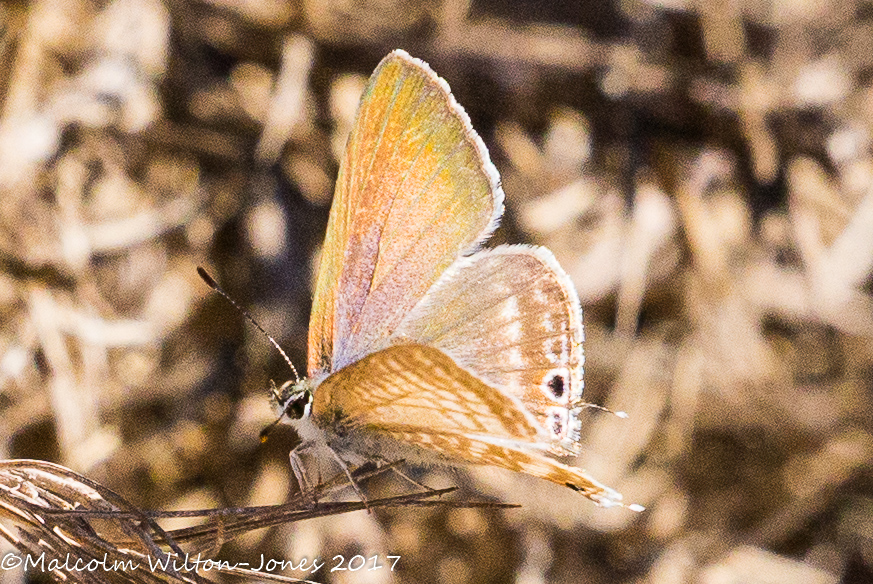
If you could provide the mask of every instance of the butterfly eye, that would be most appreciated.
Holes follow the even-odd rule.
[[[299,420],[305,416],[312,401],[312,393],[308,390],[304,390],[295,395],[291,396],[285,406],[284,412],[287,417],[292,420]]]
[[[556,399],[560,399],[564,396],[565,388],[564,378],[560,375],[555,375],[548,381],[547,385]]]

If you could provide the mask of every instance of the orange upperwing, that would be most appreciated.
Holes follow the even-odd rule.
[[[393,51],[380,63],[365,89],[341,165],[316,284],[309,333],[309,376],[335,371],[384,346],[395,326],[458,256],[471,251],[491,233],[503,211],[498,175],[489,160],[487,151],[445,83],[426,64],[401,51]]]

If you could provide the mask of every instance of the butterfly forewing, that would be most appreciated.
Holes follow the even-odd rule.
[[[446,86],[424,63],[396,50],[381,62],[365,90],[341,166],[317,280],[309,335],[309,374],[314,375],[337,370],[384,346],[397,324],[460,254],[471,251],[490,233],[502,211],[502,193],[485,148]]]
[[[578,422],[572,407],[580,400],[582,392],[583,336],[580,310],[575,292],[567,277],[547,250],[525,246],[499,246],[495,249],[480,251],[455,263],[404,320],[395,332],[395,342],[414,342],[437,347],[491,386],[510,393],[520,399],[554,441],[571,450],[578,439]]]

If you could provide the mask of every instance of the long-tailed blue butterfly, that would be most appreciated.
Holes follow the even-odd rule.
[[[405,459],[412,462],[489,465],[540,477],[577,490],[601,505],[620,504],[621,495],[579,470],[553,458],[578,451],[583,366],[581,309],[572,283],[548,250],[539,247],[502,245],[491,249],[479,249],[497,225],[503,211],[503,192],[486,148],[447,85],[427,64],[398,49],[382,60],[365,89],[340,168],[316,284],[309,331],[308,379],[287,383],[276,396],[277,404],[306,444],[325,444],[344,459]]]

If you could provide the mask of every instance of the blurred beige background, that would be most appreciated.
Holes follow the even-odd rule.
[[[873,10],[868,2],[548,2],[531,0],[334,1],[230,0],[23,1],[0,3],[0,456],[61,462],[150,510],[282,503],[294,488],[286,455],[297,439],[281,428],[262,446],[257,434],[272,418],[267,398],[270,378],[281,384],[290,374],[273,348],[197,278],[195,267],[202,264],[304,365],[313,258],[323,237],[338,161],[364,82],[381,57],[399,47],[428,62],[450,85],[492,153],[507,195],[507,216],[492,241],[548,245],[571,275],[585,307],[586,399],[630,413],[629,420],[589,412],[581,465],[649,510],[642,514],[600,509],[565,489],[496,471],[412,470],[412,476],[435,487],[459,485],[460,496],[523,503],[518,510],[403,509],[306,522],[258,532],[223,547],[224,558],[402,555],[397,571],[318,574],[318,582],[563,582],[852,584],[873,581],[873,496],[871,418],[873,358],[873,155]],[[2,582],[22,582],[22,572],[0,572]]]

